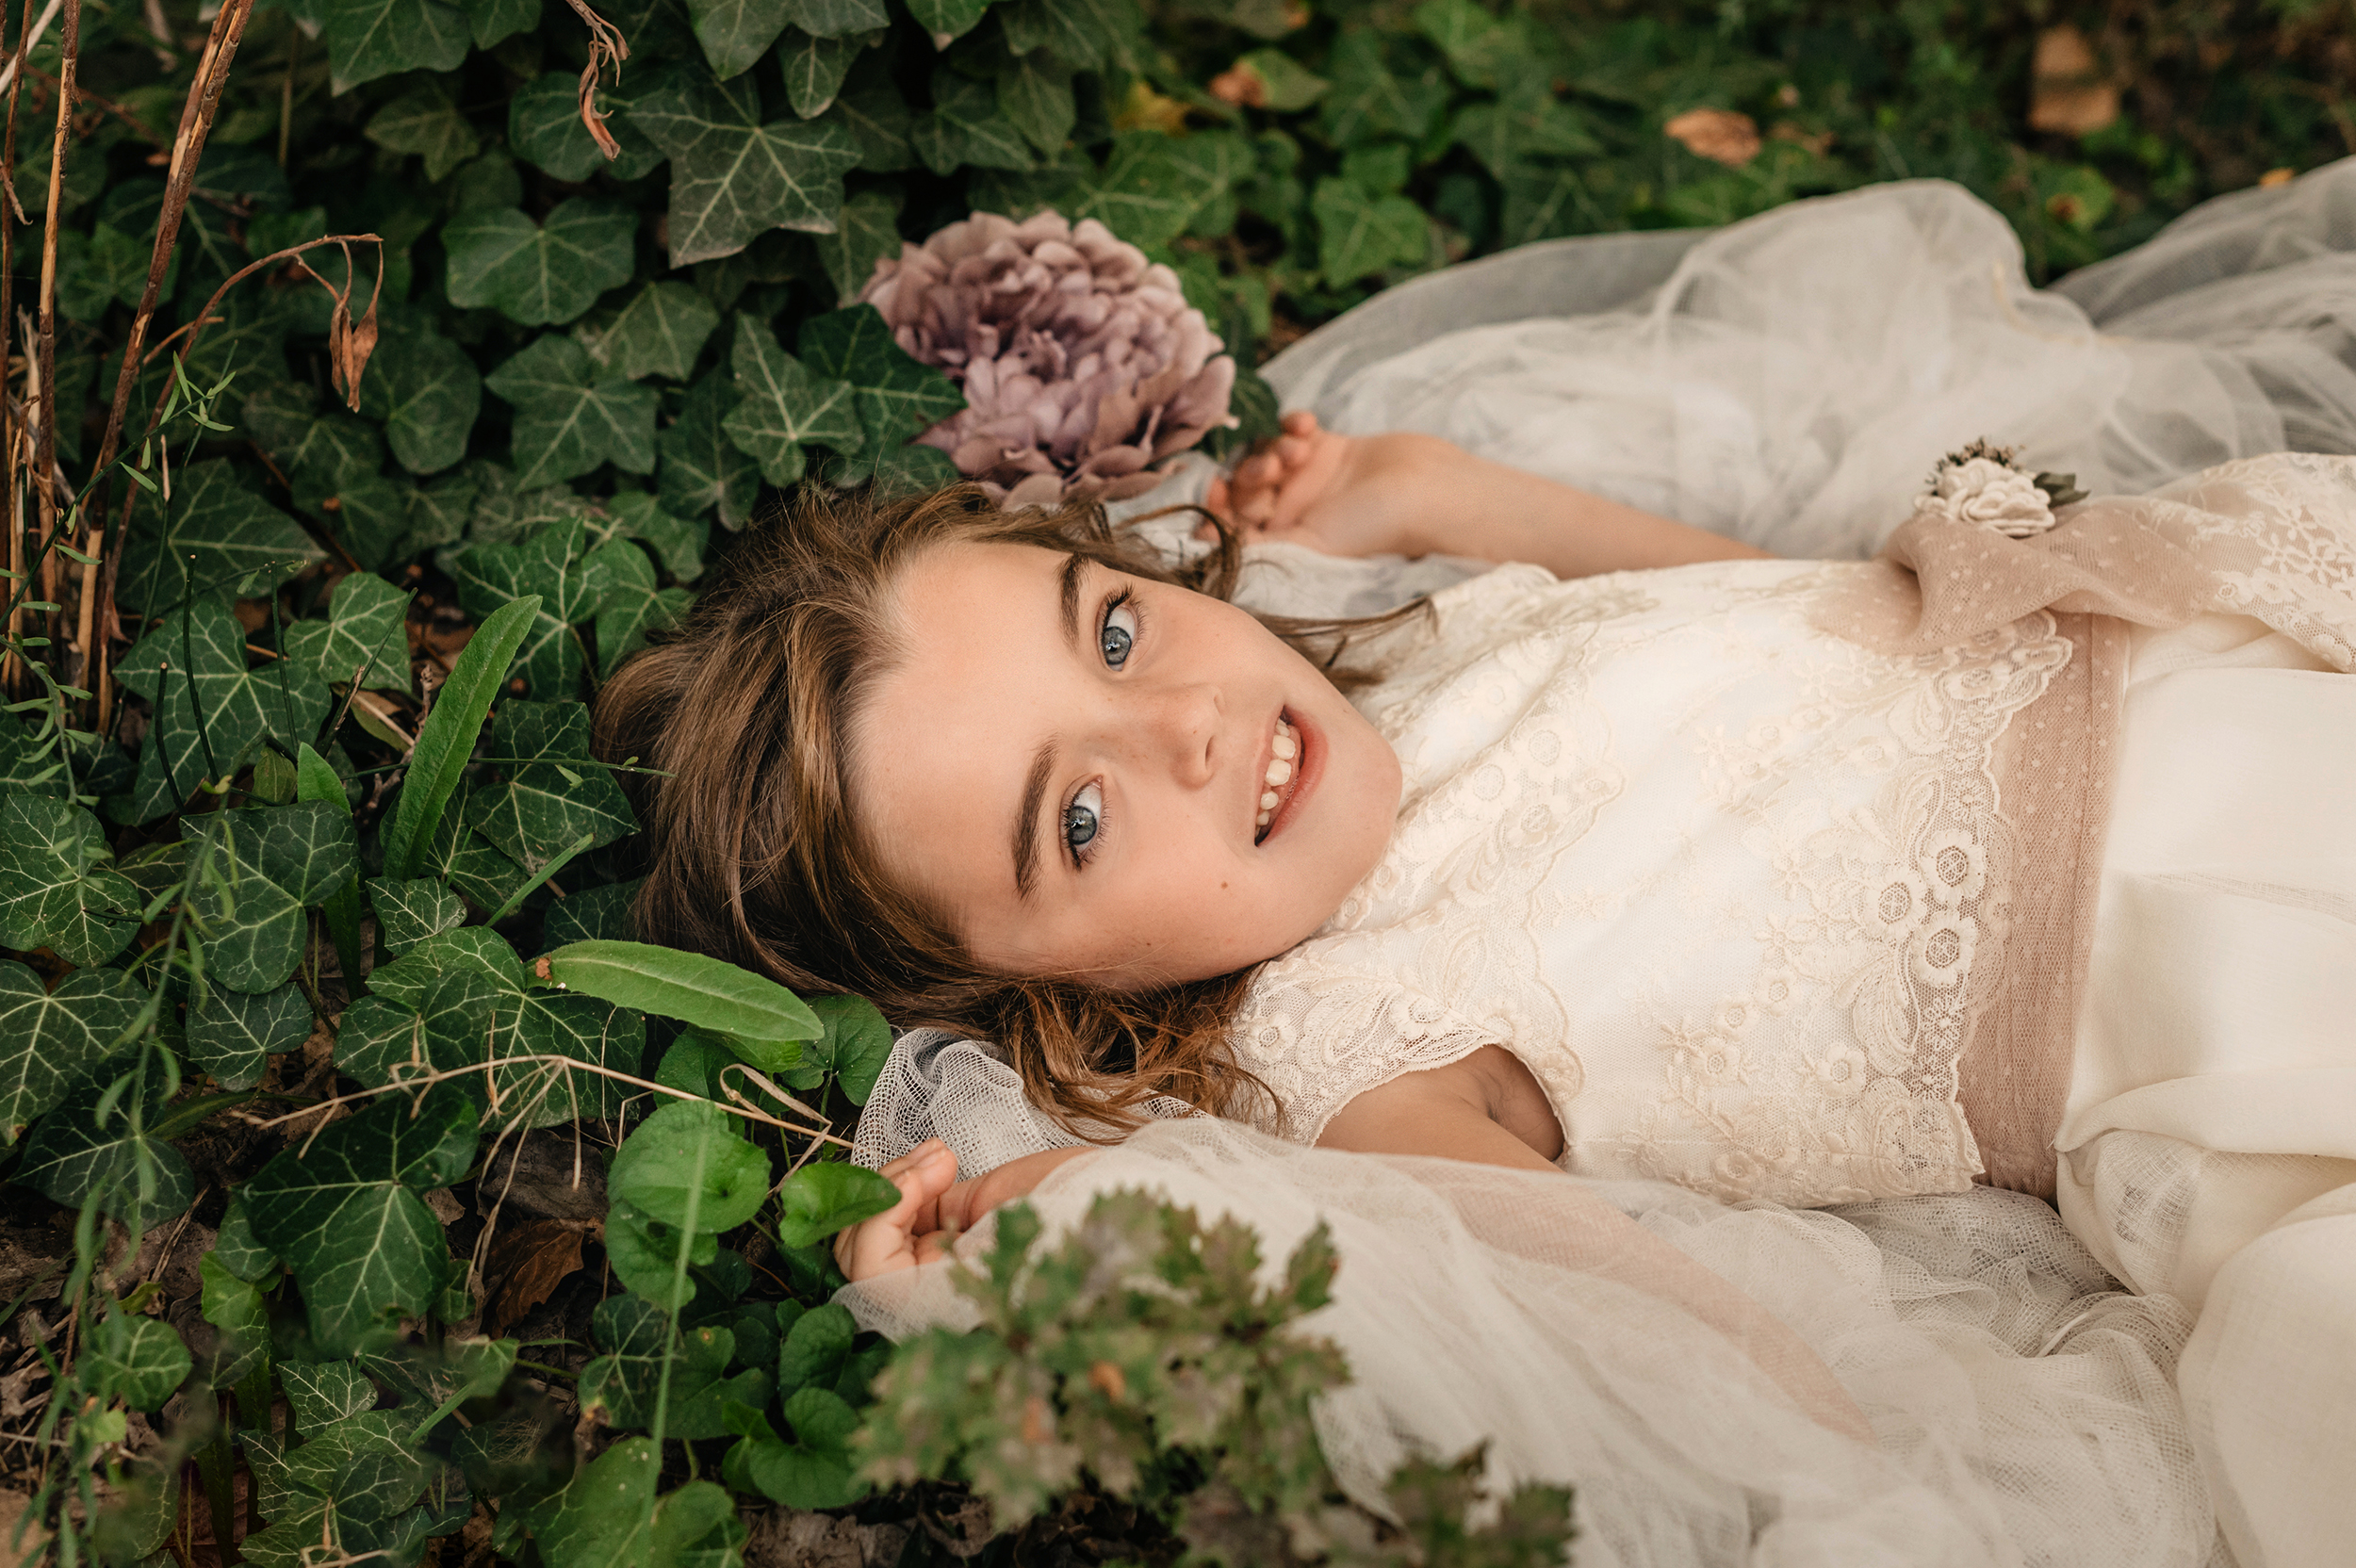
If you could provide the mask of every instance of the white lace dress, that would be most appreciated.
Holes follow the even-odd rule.
[[[1880,655],[1815,629],[1810,609],[1854,564],[1731,562],[1559,582],[1536,567],[1507,566],[1435,596],[1432,629],[1402,638],[1391,678],[1356,699],[1399,754],[1407,781],[1398,826],[1383,861],[1316,937],[1265,967],[1235,1030],[1239,1058],[1282,1102],[1263,1129],[1309,1143],[1352,1097],[1403,1073],[1441,1066],[1494,1042],[1514,1051],[1545,1086],[1566,1136],[1565,1168],[1587,1175],[1666,1178],[1713,1197],[1812,1205],[1969,1187],[1981,1163],[1957,1099],[1957,1070],[1981,950],[2004,939],[2007,906],[1986,873],[2006,832],[1989,771],[1993,741],[2070,656],[2049,617],[2030,617],[1972,646],[1912,658]]]

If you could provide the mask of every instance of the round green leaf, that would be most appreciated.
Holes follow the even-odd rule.
[[[635,1205],[658,1221],[695,1233],[717,1233],[746,1222],[758,1212],[769,1193],[770,1170],[767,1154],[737,1135],[732,1119],[707,1101],[678,1101],[661,1107],[624,1142],[608,1173],[609,1196]]]

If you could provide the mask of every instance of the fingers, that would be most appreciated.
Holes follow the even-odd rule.
[[[901,1199],[892,1208],[836,1235],[835,1257],[845,1277],[854,1282],[911,1266],[924,1258],[920,1239],[940,1230],[940,1200],[955,1184],[957,1166],[954,1153],[939,1139],[930,1139],[906,1155],[884,1166],[880,1172],[899,1189]]]

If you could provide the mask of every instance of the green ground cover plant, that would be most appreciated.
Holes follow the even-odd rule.
[[[1348,1369],[1298,1321],[1333,1289],[1333,1259],[1315,1241],[1264,1291],[1250,1233],[1118,1194],[1062,1242],[1013,1209],[968,1291],[983,1328],[889,1348],[833,1304],[829,1234],[889,1202],[889,1186],[842,1156],[891,1044],[879,1014],[636,939],[630,768],[591,759],[589,700],[780,488],[936,485],[955,469],[913,436],[964,405],[953,383],[901,351],[858,294],[879,260],[973,210],[1094,218],[1173,269],[1244,367],[1227,448],[1268,430],[1273,401],[1250,367],[1377,289],[1448,262],[1563,234],[1730,221],[1792,199],[1899,176],[1958,179],[2005,212],[2040,278],[2131,245],[2205,196],[2340,156],[2356,144],[2348,0],[2112,0],[2111,5],[1420,0],[233,0],[57,1],[6,22],[0,514],[8,517],[0,684],[0,1462],[24,1534],[60,1562],[521,1563],[714,1568],[828,1542],[875,1560],[1521,1563],[1562,1559],[1568,1494],[1525,1487],[1474,1529],[1480,1456],[1433,1456],[1396,1477],[1385,1521],[1341,1504],[1307,1413]],[[1107,1247],[1142,1263],[1114,1278],[1088,1266]]]

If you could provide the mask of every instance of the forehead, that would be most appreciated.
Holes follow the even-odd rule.
[[[994,878],[1010,879],[1006,842],[1026,771],[1041,737],[1051,733],[1060,693],[1078,676],[1060,610],[1063,555],[1023,544],[952,542],[923,553],[901,573],[884,608],[896,653],[853,716],[847,782],[853,810],[896,880],[911,879],[958,907],[969,904],[968,866]]]

